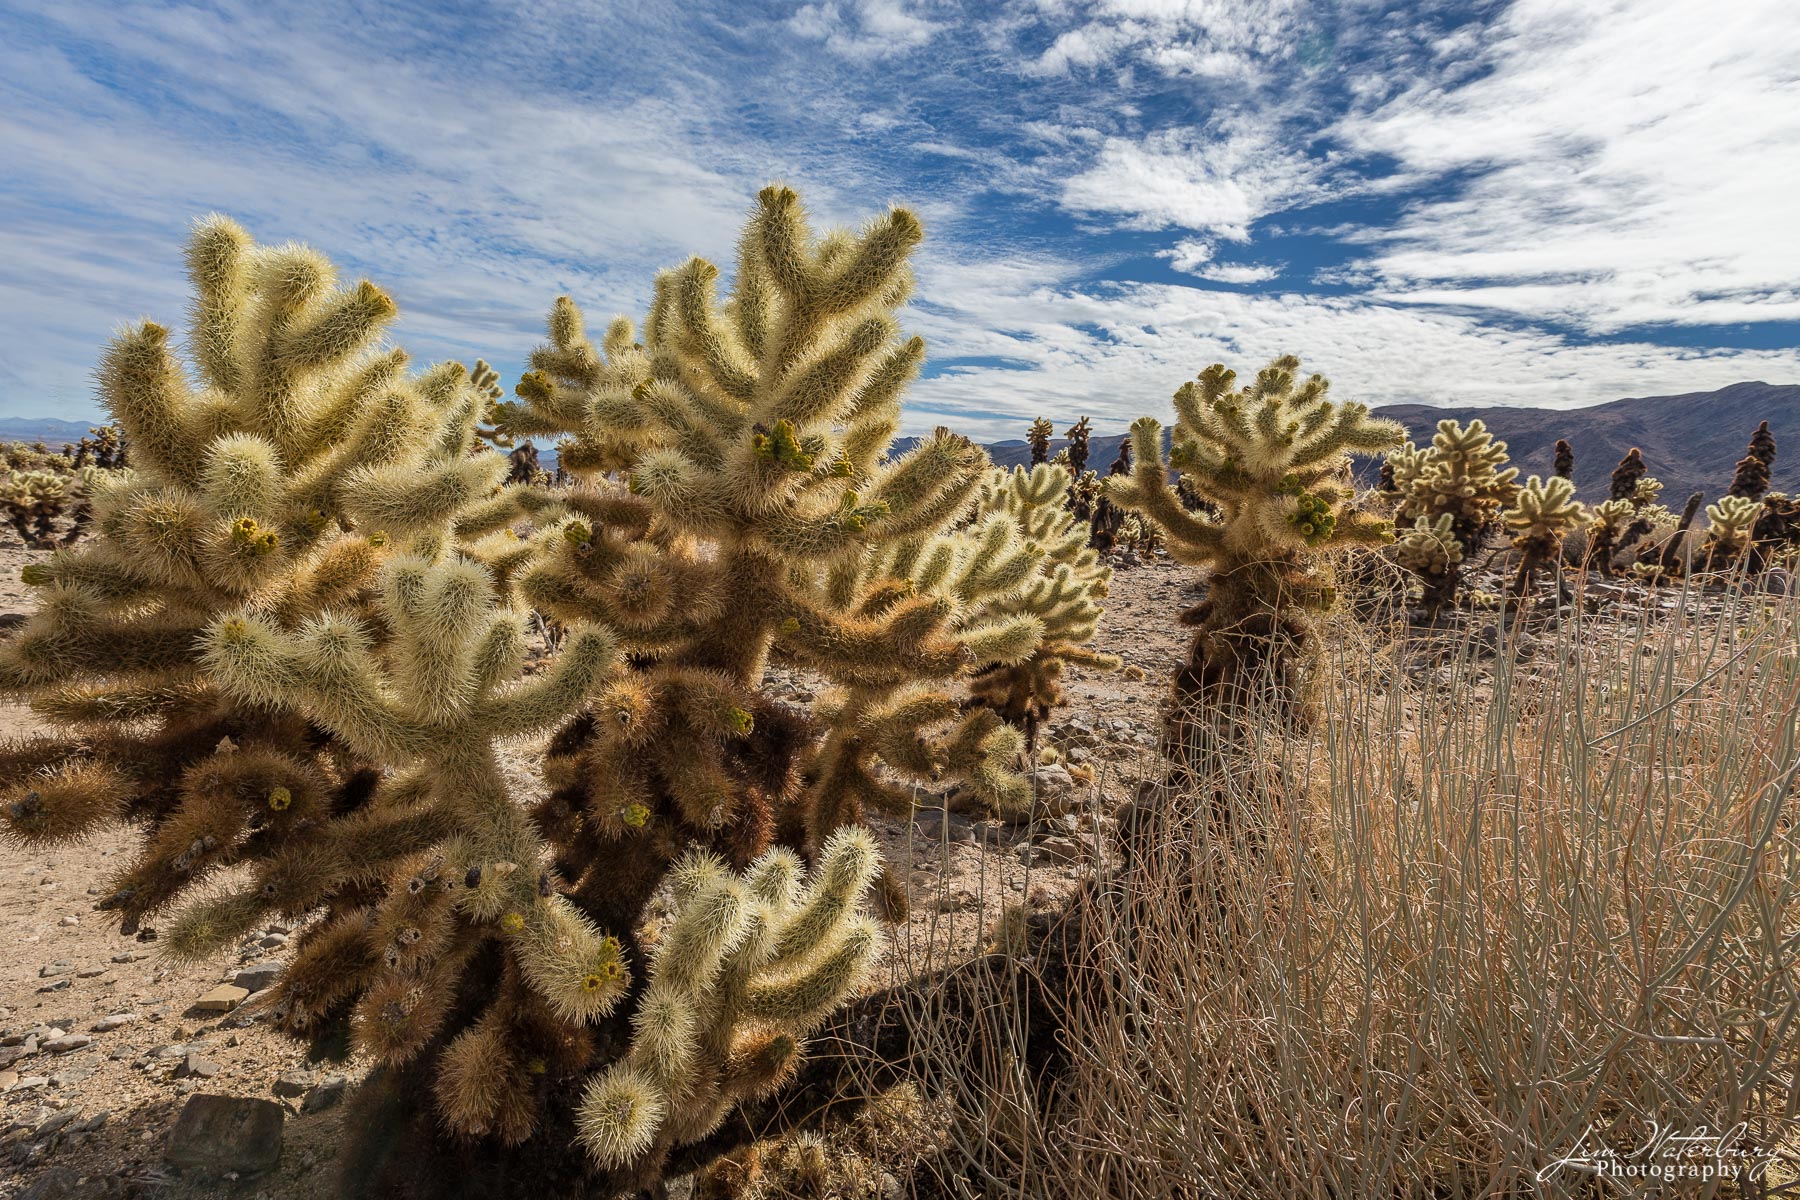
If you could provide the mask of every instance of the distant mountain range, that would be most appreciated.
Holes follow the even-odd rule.
[[[1552,473],[1553,444],[1559,438],[1569,439],[1576,456],[1575,480],[1583,500],[1603,499],[1612,469],[1632,445],[1641,448],[1651,473],[1665,483],[1664,502],[1677,509],[1692,491],[1704,491],[1710,500],[1723,493],[1758,421],[1767,419],[1777,439],[1778,456],[1772,475],[1775,489],[1800,493],[1800,385],[1744,382],[1713,391],[1656,397],[1629,398],[1578,409],[1440,407],[1414,404],[1380,407],[1377,414],[1402,422],[1421,445],[1429,441],[1438,420],[1452,418],[1465,422],[1478,417],[1505,442],[1522,475]],[[89,431],[87,422],[32,418],[0,418],[0,440],[44,443],[54,449],[77,441]],[[1103,473],[1116,456],[1125,434],[1096,434],[1090,441],[1089,467]],[[986,447],[996,464],[1010,466],[1029,463],[1029,445],[1022,439],[993,442]],[[900,453],[918,443],[916,438],[897,439],[895,450]],[[555,450],[546,448],[540,456],[545,467],[554,466]],[[1375,466],[1366,459],[1361,467],[1372,480]],[[1053,455],[1067,444],[1058,438],[1050,446]]]
[[[1714,391],[1671,396],[1630,398],[1578,409],[1442,407],[1416,404],[1383,406],[1375,414],[1401,422],[1419,445],[1429,442],[1438,421],[1449,417],[1465,423],[1478,417],[1508,445],[1512,461],[1522,476],[1552,474],[1554,441],[1566,437],[1575,452],[1575,478],[1580,496],[1591,503],[1605,498],[1612,470],[1631,447],[1640,447],[1652,474],[1664,483],[1663,501],[1677,510],[1692,491],[1704,491],[1710,500],[1725,492],[1755,426],[1766,418],[1777,438],[1778,456],[1772,475],[1773,487],[1790,493],[1800,491],[1800,385],[1742,382]],[[1114,459],[1125,434],[1095,435],[1090,440],[1089,468],[1103,473]],[[1021,439],[988,444],[989,455],[1001,466],[1028,464],[1030,446]],[[1359,474],[1372,483],[1377,460],[1360,461]],[[1051,442],[1052,456],[1067,444],[1062,438]],[[901,439],[908,447],[918,439]],[[1158,416],[1172,421],[1172,412]]]

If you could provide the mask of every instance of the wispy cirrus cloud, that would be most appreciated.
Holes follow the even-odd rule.
[[[993,436],[1042,411],[1123,425],[1215,357],[1242,367],[1293,350],[1360,399],[1578,403],[1800,374],[1799,251],[1782,200],[1795,192],[1795,15],[1776,0],[1746,0],[1718,17],[1687,0],[1580,9],[1543,0],[1415,0],[1398,8],[1368,0],[829,0],[778,9],[705,3],[618,8],[577,0],[424,11],[323,0],[306,8],[228,1],[124,8],[94,0],[0,0],[10,35],[0,49],[0,316],[0,414],[92,415],[87,372],[108,332],[127,317],[181,312],[180,245],[187,220],[214,208],[234,213],[262,239],[305,239],[393,290],[404,312],[397,336],[420,358],[486,356],[510,373],[521,365],[552,297],[569,291],[596,316],[643,310],[655,271],[700,252],[728,264],[737,225],[756,187],[773,178],[796,183],[821,221],[854,221],[892,201],[919,209],[928,229],[909,324],[927,335],[933,356],[907,415],[913,432],[944,421]]]

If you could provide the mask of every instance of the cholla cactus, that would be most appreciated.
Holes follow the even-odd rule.
[[[1521,598],[1529,588],[1532,575],[1538,567],[1557,558],[1565,535],[1588,517],[1586,508],[1574,499],[1575,487],[1567,477],[1553,476],[1547,481],[1533,475],[1517,494],[1513,506],[1502,515],[1506,527],[1514,532],[1512,545],[1521,555],[1511,594]]]
[[[713,1130],[735,1103],[767,1092],[789,1077],[804,1052],[802,1039],[859,985],[881,948],[879,927],[862,913],[866,892],[880,864],[879,853],[866,831],[845,829],[826,841],[810,883],[803,883],[800,859],[785,848],[770,850],[739,878],[711,855],[691,854],[673,869],[676,913],[649,950],[648,985],[637,1005],[630,1048],[624,1056],[587,1085],[576,1116],[580,1140],[599,1165],[653,1183],[671,1147],[699,1140]]]
[[[103,483],[104,475],[95,467],[85,466],[70,472],[51,470],[16,470],[0,476],[0,509],[28,549],[53,549],[72,545],[82,536],[91,513],[90,500],[95,489]],[[60,533],[56,528],[56,523],[66,517],[70,526]]]
[[[1751,543],[1754,529],[1765,508],[1760,499],[1736,495],[1727,495],[1705,509],[1709,524],[1703,547],[1707,570],[1724,569],[1741,559]]]
[[[1408,442],[1388,456],[1402,494],[1396,517],[1402,528],[1424,518],[1433,528],[1442,514],[1450,516],[1450,532],[1466,555],[1477,551],[1497,522],[1501,512],[1518,494],[1517,469],[1509,466],[1506,443],[1495,440],[1480,420],[1472,420],[1466,429],[1453,419],[1440,420],[1431,446],[1421,449]],[[1433,611],[1454,601],[1460,581],[1460,560],[1416,555],[1414,561],[1440,561],[1446,563],[1443,574],[1421,574],[1426,607]]]
[[[1638,514],[1638,508],[1630,500],[1616,499],[1603,502],[1590,510],[1588,560],[1597,564],[1603,575],[1613,575],[1612,557],[1621,546],[1622,536]]]
[[[1561,478],[1572,480],[1575,461],[1573,449],[1570,443],[1564,439],[1557,439],[1553,449],[1553,457],[1554,475]]]
[[[1165,463],[1160,423],[1145,417],[1132,425],[1135,473],[1107,481],[1114,501],[1147,514],[1165,528],[1174,558],[1211,568],[1209,597],[1183,620],[1198,627],[1188,661],[1177,675],[1169,735],[1179,755],[1206,726],[1200,710],[1236,707],[1247,689],[1272,683],[1297,721],[1309,715],[1317,640],[1313,617],[1336,599],[1326,551],[1336,546],[1391,542],[1392,527],[1350,507],[1349,453],[1387,450],[1405,436],[1398,424],[1371,418],[1365,405],[1330,402],[1322,376],[1297,381],[1298,359],[1284,356],[1260,372],[1252,385],[1234,391],[1235,373],[1215,364],[1177,392],[1173,453]],[[1192,515],[1180,503],[1166,476],[1171,464],[1220,509],[1217,518]]]
[[[293,629],[329,610],[346,620],[369,615],[376,575],[402,528],[366,520],[374,510],[415,528],[437,521],[425,551],[437,551],[452,520],[472,513],[461,501],[485,500],[495,477],[490,465],[466,457],[481,409],[461,367],[437,368],[419,381],[406,375],[404,353],[377,345],[395,308],[370,282],[338,289],[329,263],[304,247],[257,248],[237,225],[217,216],[199,223],[187,255],[196,298],[189,337],[199,389],[171,352],[169,331],[149,321],[127,329],[109,347],[99,373],[102,394],[132,447],[133,470],[103,480],[93,501],[95,538],[24,572],[41,596],[36,614],[0,652],[0,689],[25,699],[58,734],[5,748],[4,812],[11,836],[29,842],[59,842],[128,816],[146,830],[141,852],[115,879],[103,907],[117,910],[127,931],[218,868],[271,861],[276,855],[335,836],[333,815],[363,808],[376,776],[350,749],[267,696],[246,701],[223,690],[207,670],[202,636],[219,614],[246,609],[278,628]]]
[[[1085,472],[1090,450],[1089,446],[1091,433],[1090,419],[1083,415],[1075,424],[1065,431],[1064,435],[1067,440],[1068,467],[1071,479],[1079,481]]]
[[[356,999],[353,1027],[360,1048],[390,1065],[410,1061],[443,1029],[470,959],[485,939],[500,938],[510,965],[545,1015],[578,1027],[609,1013],[625,993],[626,980],[619,942],[603,934],[558,894],[540,839],[500,773],[495,742],[549,728],[582,705],[611,668],[614,643],[602,630],[576,628],[549,671],[523,684],[511,684],[525,658],[524,614],[495,607],[493,579],[478,563],[402,556],[383,567],[379,611],[386,636],[353,619],[326,612],[293,631],[249,609],[215,619],[204,636],[207,668],[225,693],[241,703],[296,710],[365,761],[393,773],[369,805],[328,827],[325,835],[275,850],[243,891],[220,896],[177,922],[168,940],[185,954],[209,952],[238,937],[268,908],[296,917],[324,904],[326,916],[280,983],[273,1009],[284,1027],[302,1033],[317,1030],[343,1001]],[[507,997],[510,1058],[489,1055],[479,1097],[459,1077],[440,1084],[440,1111],[455,1130],[522,1140],[535,1124],[535,1113],[505,1095],[526,1073],[518,1052],[535,1043],[516,997]],[[361,932],[359,954],[345,953],[338,927]],[[268,806],[289,822],[296,798],[270,797]],[[585,1054],[571,1054],[562,1074],[585,1066]],[[370,910],[369,883],[382,884]]]
[[[1031,465],[1035,467],[1046,463],[1049,456],[1049,446],[1054,430],[1053,424],[1046,417],[1039,417],[1033,421],[1029,429],[1027,439],[1031,454]]]
[[[1394,549],[1395,559],[1402,566],[1426,580],[1450,578],[1464,558],[1464,548],[1452,532],[1453,515],[1445,511],[1432,520],[1422,517],[1415,518],[1413,526],[1399,532]],[[1433,596],[1428,588],[1424,599],[1429,610],[1432,606]]]
[[[977,526],[987,514],[1003,515],[1027,543],[1044,551],[1025,586],[988,604],[987,618],[1029,617],[1039,621],[1042,631],[1031,654],[1017,663],[990,663],[975,674],[972,685],[973,697],[1025,733],[1028,746],[1035,746],[1039,725],[1062,700],[1060,679],[1069,665],[1112,671],[1121,665],[1119,658],[1089,649],[1103,611],[1099,603],[1108,594],[1112,572],[1089,546],[1076,519],[1060,502],[1067,485],[1067,474],[1059,467],[1039,466],[1028,472],[1018,467],[1010,472],[996,470],[985,484],[977,511]]]
[[[1732,497],[1760,500],[1770,487],[1770,473],[1776,454],[1775,440],[1766,420],[1761,423],[1750,439],[1746,456],[1738,462],[1728,494]]]
[[[1609,490],[1609,499],[1637,501],[1637,484],[1647,475],[1647,466],[1638,447],[1632,447],[1622,459],[1611,476]]]
[[[763,191],[742,240],[734,288],[722,304],[713,294],[718,269],[698,258],[660,277],[642,340],[627,320],[614,320],[600,346],[589,341],[573,302],[557,302],[549,334],[500,423],[511,432],[563,436],[563,460],[588,483],[555,493],[565,512],[533,539],[541,558],[520,580],[521,592],[552,617],[605,623],[632,655],[633,668],[553,744],[548,769],[553,795],[537,816],[574,874],[582,903],[617,926],[634,920],[665,867],[697,842],[744,870],[781,829],[800,829],[813,847],[883,794],[865,738],[824,739],[819,725],[760,690],[771,658],[819,672],[857,702],[835,708],[837,722],[861,720],[861,702],[1029,655],[1042,630],[1035,618],[982,630],[956,600],[868,570],[902,546],[945,530],[968,510],[989,464],[968,440],[941,430],[892,463],[882,458],[898,425],[900,394],[923,360],[923,341],[899,337],[893,314],[911,289],[907,257],[922,234],[912,214],[894,209],[855,233],[812,236],[794,192],[774,186]],[[959,742],[966,764],[1005,778],[1018,748],[982,737],[992,756]],[[1000,559],[964,564],[977,581],[997,569]],[[824,761],[832,745],[854,744],[856,754]],[[634,870],[587,868],[628,858]],[[622,473],[623,487],[598,477],[603,470]]]

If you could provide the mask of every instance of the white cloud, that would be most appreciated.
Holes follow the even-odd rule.
[[[822,3],[803,5],[789,21],[789,28],[798,35],[823,42],[834,52],[853,59],[876,59],[915,50],[927,44],[942,31],[944,25],[924,17],[902,0],[826,0]]]
[[[1174,269],[1216,282],[1244,285],[1271,281],[1281,276],[1284,267],[1270,264],[1213,263],[1214,249],[1210,243],[1196,239],[1182,239],[1172,248],[1158,252],[1158,256],[1168,259]]]
[[[1800,7],[1783,0],[1743,0],[1722,6],[1701,0],[1601,0],[1575,7],[1553,0],[1517,0],[1489,32],[1477,74],[1419,83],[1368,115],[1348,117],[1335,132],[1358,151],[1393,156],[1413,182],[1471,176],[1448,196],[1412,205],[1391,228],[1364,230],[1369,266],[1386,278],[1388,298],[1429,304],[1458,303],[1571,322],[1603,334],[1647,322],[1710,323],[1800,319],[1800,240],[1793,227],[1800,172]]]

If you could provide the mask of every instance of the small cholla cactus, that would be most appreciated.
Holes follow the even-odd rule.
[[[1574,499],[1575,487],[1568,477],[1552,476],[1547,482],[1534,475],[1518,492],[1513,505],[1502,515],[1506,527],[1514,532],[1512,545],[1520,554],[1520,562],[1512,584],[1512,595],[1522,597],[1528,591],[1533,573],[1540,565],[1557,560],[1565,535],[1587,518],[1586,508]]]
[[[1614,555],[1621,547],[1621,538],[1638,514],[1638,507],[1629,500],[1612,498],[1590,509],[1588,560],[1597,565],[1603,575],[1610,576],[1613,572],[1612,560]]]
[[[1032,422],[1028,432],[1028,442],[1031,454],[1031,465],[1036,466],[1045,464],[1049,456],[1049,446],[1054,430],[1053,424],[1046,417],[1039,417]]]
[[[1408,441],[1387,457],[1402,495],[1395,516],[1400,527],[1415,526],[1422,517],[1433,530],[1442,514],[1451,517],[1449,531],[1466,555],[1479,549],[1506,506],[1512,503],[1518,491],[1517,469],[1509,466],[1506,443],[1495,440],[1480,420],[1472,420],[1466,429],[1453,419],[1440,420],[1431,445],[1420,449]],[[1443,574],[1421,574],[1426,609],[1433,612],[1454,601],[1460,582],[1460,558],[1417,554],[1413,561],[1443,563]]]
[[[1399,533],[1394,548],[1395,561],[1424,580],[1438,580],[1452,577],[1464,558],[1464,548],[1452,532],[1453,515],[1445,512],[1430,520],[1422,516],[1415,518],[1413,525]],[[1427,586],[1423,599],[1428,611],[1433,614],[1442,600]]]
[[[1297,378],[1299,360],[1285,356],[1264,369],[1250,386],[1234,390],[1235,373],[1215,364],[1177,392],[1173,453],[1164,461],[1161,424],[1147,417],[1132,425],[1135,473],[1107,481],[1114,502],[1144,513],[1164,527],[1175,558],[1211,569],[1207,600],[1183,619],[1198,629],[1187,662],[1177,674],[1168,736],[1176,753],[1183,756],[1208,729],[1213,710],[1228,710],[1242,703],[1247,690],[1272,686],[1292,720],[1303,722],[1311,715],[1317,638],[1314,616],[1335,602],[1328,550],[1339,546],[1391,542],[1393,526],[1350,507],[1349,454],[1385,451],[1405,437],[1400,425],[1370,417],[1366,405],[1331,402],[1323,377]],[[1170,465],[1193,481],[1195,489],[1218,506],[1218,517],[1197,516],[1184,509],[1166,478]]]
[[[92,466],[83,466],[72,471],[46,470],[14,470],[0,476],[0,510],[28,549],[54,549],[73,545],[82,536],[91,513],[90,499],[95,490],[104,485],[105,473]],[[66,517],[69,527],[59,532],[55,525]]]
[[[765,853],[739,878],[714,856],[694,853],[672,870],[676,914],[648,951],[647,986],[639,999],[628,1052],[587,1085],[576,1113],[579,1140],[601,1167],[654,1183],[671,1148],[705,1138],[741,1100],[767,1093],[790,1077],[805,1051],[803,1038],[859,985],[883,946],[879,927],[861,911],[881,857],[866,831],[846,828],[826,842],[810,882],[802,879],[802,863],[792,852],[778,848]]]
[[[1775,440],[1765,419],[1752,435],[1745,458],[1738,462],[1728,493],[1730,497],[1760,500],[1770,487],[1770,474],[1776,455]]]
[[[1039,725],[1062,700],[1060,680],[1068,665],[1111,670],[1121,665],[1118,658],[1089,649],[1103,611],[1099,603],[1109,593],[1111,570],[1087,544],[1077,520],[1060,502],[1066,487],[1066,475],[1061,468],[1042,466],[1031,470],[995,471],[984,486],[977,512],[977,526],[988,513],[1004,514],[1027,544],[1041,547],[1044,555],[1021,590],[1001,597],[988,606],[995,615],[1027,615],[1040,621],[1043,630],[1030,656],[1015,663],[992,663],[976,672],[971,683],[972,697],[1024,732],[1028,746],[1035,746]]]
[[[1759,498],[1736,495],[1727,495],[1704,510],[1710,524],[1702,547],[1708,571],[1725,569],[1742,559],[1751,542],[1755,526],[1765,510]]]
[[[1553,447],[1554,461],[1554,475],[1561,478],[1572,480],[1575,461],[1573,449],[1570,443],[1564,439],[1558,439]]]

